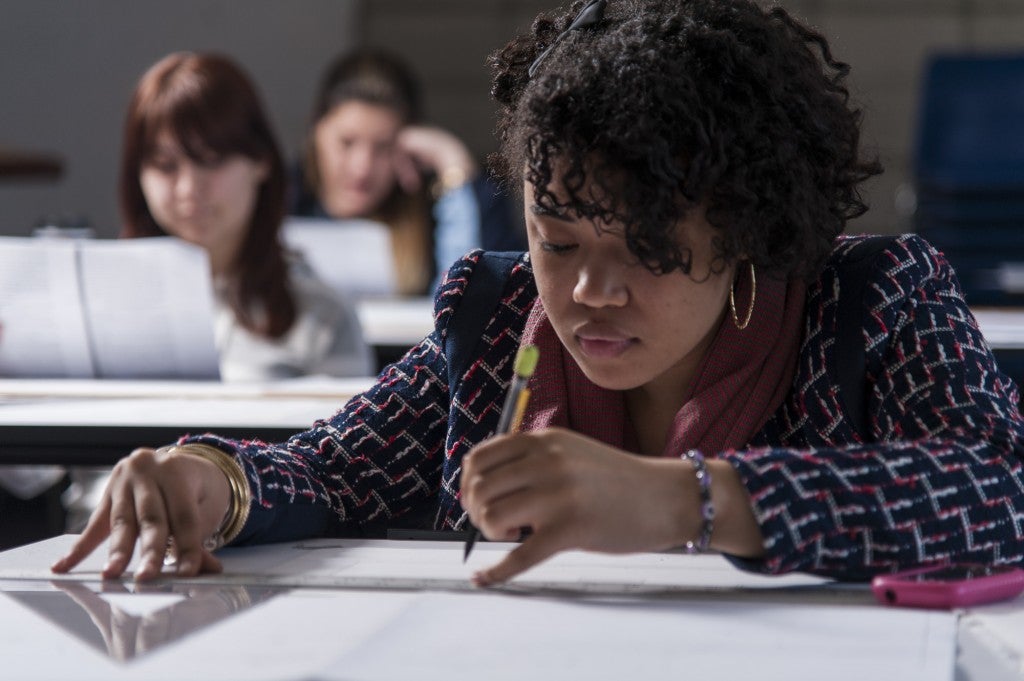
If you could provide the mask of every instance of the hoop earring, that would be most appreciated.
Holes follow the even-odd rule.
[[[755,268],[753,262],[750,262],[751,292],[751,299],[743,322],[741,323],[738,316],[735,301],[734,288],[735,290],[735,277],[730,287],[729,298],[730,307],[732,316],[737,329],[742,331],[749,325],[754,307],[756,295],[756,281]]]

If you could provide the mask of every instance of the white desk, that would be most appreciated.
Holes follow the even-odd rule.
[[[171,442],[183,433],[211,430],[230,437],[254,437],[275,442],[308,427],[316,419],[331,415],[350,397],[372,384],[370,378],[319,383],[297,381],[294,386],[239,386],[181,381],[45,381],[0,379],[0,463],[110,464],[136,446]],[[425,299],[366,300],[359,303],[359,314],[369,341],[378,347],[407,348],[419,342],[432,328],[432,302]],[[1024,310],[983,308],[975,311],[980,327],[994,350],[1014,352],[1024,350]]]
[[[433,330],[433,301],[427,297],[407,299],[369,299],[358,302],[358,312],[368,344],[379,346],[411,347]],[[987,341],[993,350],[1024,350],[1024,308],[977,308],[972,310]]]
[[[357,303],[357,311],[366,341],[372,346],[397,347],[408,348],[418,343],[433,330],[433,299],[425,298],[373,298],[362,300]]]
[[[222,550],[225,573],[180,582],[167,580],[141,588],[128,581],[98,582],[96,576],[106,554],[93,554],[73,575],[52,579],[45,566],[64,551],[71,537],[60,537],[0,554],[0,649],[6,678],[30,681],[58,678],[148,681],[178,679],[373,681],[388,679],[521,681],[525,679],[724,679],[861,681],[868,679],[995,681],[1019,677],[1021,644],[993,634],[994,613],[1018,628],[1024,623],[1022,603],[977,609],[965,614],[888,608],[875,604],[864,586],[835,586],[804,575],[773,578],[741,573],[716,556],[691,557],[676,553],[615,557],[575,552],[559,555],[498,590],[469,589],[465,582],[471,571],[498,559],[511,545],[482,543],[465,566],[457,543],[326,540]]]
[[[217,382],[177,381],[49,380],[0,380],[0,463],[87,465],[110,465],[138,446],[157,446],[177,440],[182,434],[212,431],[230,437],[279,441],[310,427],[316,419],[330,417],[351,397],[372,385],[373,377],[353,379],[300,379],[269,384],[225,384]]]
[[[994,350],[1024,350],[1024,309],[1018,308],[977,308],[972,310],[978,322],[980,328],[990,346]]]

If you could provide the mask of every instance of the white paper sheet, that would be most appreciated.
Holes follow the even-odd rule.
[[[154,618],[189,627],[176,614],[192,619],[188,601],[154,609],[154,601],[132,603],[132,595],[117,596],[115,607],[126,615],[82,623],[85,633],[71,634],[31,605],[36,597],[0,598],[0,654],[13,678],[36,680],[55,678],[98,679],[281,679],[367,681],[414,678],[422,680],[639,679],[721,678],[853,680],[894,678],[905,681],[953,679],[957,614],[813,600],[819,588],[775,590],[771,578],[739,572],[719,557],[654,554],[615,557],[581,553],[565,554],[546,564],[555,571],[537,582],[540,569],[526,574],[512,590],[441,590],[454,574],[464,578],[476,565],[496,560],[511,546],[485,543],[476,548],[470,566],[461,565],[461,544],[453,543],[318,540],[220,551],[226,574],[164,583],[204,599],[198,588],[235,583],[258,589],[313,577],[326,581],[334,571],[338,587],[376,571],[375,579],[410,586],[409,574],[417,572],[431,590],[307,589],[273,595],[256,605],[194,624],[196,632],[136,655],[130,665],[117,661],[123,639]],[[25,577],[48,575],[46,568],[76,537],[66,536],[0,553],[0,579],[13,574],[21,578],[0,581],[4,594],[32,593],[40,582]],[[95,583],[107,553],[101,548],[68,578],[54,579],[50,590],[82,589],[84,580]],[[685,584],[686,588],[637,596],[622,583]],[[96,642],[84,642],[91,626],[104,631],[110,654],[96,653]],[[545,589],[552,579],[565,587],[554,593]],[[763,592],[783,594],[777,599],[757,598]],[[140,623],[129,611],[147,611]],[[117,588],[119,581],[102,586],[104,592]],[[822,581],[805,577],[808,588]],[[586,586],[599,583],[604,589],[592,591]]]
[[[964,615],[963,627],[965,643],[963,653],[974,655],[973,667],[983,666],[985,672],[967,676],[970,681],[999,681],[1024,678],[1024,595],[1012,601],[974,608]]]
[[[77,246],[75,241],[9,237],[0,239],[0,324],[2,328],[0,346],[0,376],[86,377],[93,376],[95,371],[91,355],[78,280]]]
[[[318,679],[325,681],[368,681],[404,679],[423,681],[521,681],[525,679],[584,679],[591,681],[710,679],[756,679],[760,681],[791,681],[795,679],[932,681],[952,678],[957,622],[954,614],[869,607],[672,600],[560,599],[502,594],[430,593],[409,604],[373,638],[355,650],[338,657]]]
[[[197,578],[202,583],[243,583],[287,587],[472,590],[471,573],[501,559],[516,544],[484,542],[477,545],[467,564],[462,562],[462,544],[458,542],[318,539],[295,542],[223,549],[217,554],[224,564],[224,573]],[[740,571],[719,555],[690,556],[679,552],[636,554],[617,556],[570,550],[556,556],[515,578],[503,589],[513,591],[606,594],[718,593],[724,591],[759,591],[803,590],[832,583],[828,580],[807,574],[767,576]],[[66,552],[76,537],[67,535],[0,553],[0,579],[96,579],[105,561],[107,552],[102,546],[69,575],[51,575],[46,567]],[[856,591],[860,602],[871,602],[866,585]]]
[[[214,342],[213,295],[207,254],[204,250],[175,238],[79,241],[83,297],[90,331],[93,335],[98,378],[215,377],[219,376],[218,357]]]
[[[282,234],[286,244],[302,253],[315,271],[333,288],[347,297],[392,296],[397,293],[397,280],[389,230],[384,224],[366,220],[338,220],[289,216],[282,226]]]
[[[133,240],[39,239],[0,237],[0,322],[3,326],[3,340],[0,344],[0,377],[87,377],[120,378],[168,377],[217,378],[218,358],[213,335],[213,296],[207,257],[204,250],[171,237]]]

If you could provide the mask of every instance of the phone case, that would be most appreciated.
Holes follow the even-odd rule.
[[[877,600],[885,605],[942,609],[950,609],[1012,599],[1024,591],[1024,570],[1015,567],[1003,566],[994,568],[972,565],[949,566],[945,565],[914,569],[887,575],[876,576],[870,585]],[[963,570],[968,576],[951,577],[947,574],[955,570]]]

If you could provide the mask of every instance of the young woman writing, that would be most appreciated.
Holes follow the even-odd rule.
[[[158,450],[141,448],[119,464],[102,506],[57,571],[67,571],[110,535],[107,577],[121,575],[140,539],[139,580],[158,574],[169,537],[177,544],[180,575],[219,568],[211,549],[223,541],[258,542],[327,534],[346,524],[396,519],[430,502],[436,528],[461,529],[470,521],[489,539],[526,539],[500,562],[475,575],[481,585],[506,580],[558,551],[575,548],[611,552],[652,551],[676,546],[723,551],[742,568],[775,573],[798,570],[851,579],[932,562],[1020,563],[1024,545],[1018,519],[1024,510],[1023,429],[1016,386],[999,371],[943,257],[916,236],[903,236],[856,258],[866,239],[839,237],[848,219],[865,211],[857,186],[879,169],[859,153],[860,114],[847,103],[846,65],[833,58],[824,39],[780,9],[766,10],[747,0],[598,0],[547,15],[493,56],[503,172],[522,184],[530,252],[510,259],[474,252],[452,267],[436,299],[436,330],[336,415],[280,444],[233,441],[206,433]],[[541,350],[520,434],[493,436],[516,351],[527,343]],[[864,425],[850,416],[845,388],[833,373],[849,316],[837,313],[852,298],[863,397]],[[491,286],[496,302],[480,332],[465,335],[459,311],[482,286]],[[509,266],[495,284],[477,275],[501,260]],[[864,286],[846,288],[847,272],[860,261]]]

